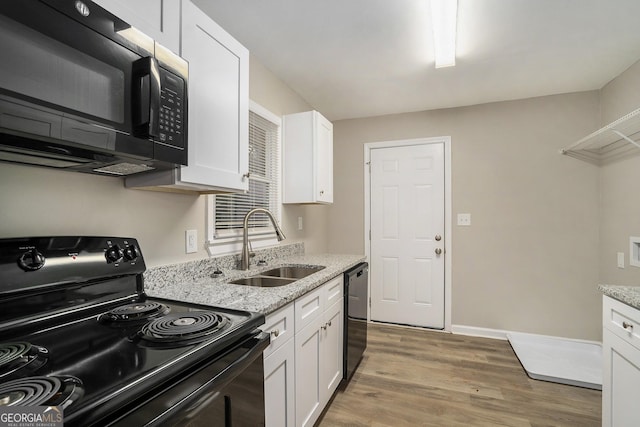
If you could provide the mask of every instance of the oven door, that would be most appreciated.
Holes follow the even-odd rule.
[[[59,140],[74,144],[153,159],[153,142],[147,137],[134,135],[136,126],[132,106],[136,104],[135,95],[136,82],[133,70],[135,61],[154,56],[154,41],[149,38],[134,42],[127,37],[130,26],[91,2],[22,0],[18,2],[0,1],[0,49],[3,55],[0,67],[0,106],[2,132],[12,135],[45,140]]]
[[[177,382],[170,384],[163,390],[144,399],[132,408],[128,408],[128,414],[107,425],[124,427],[137,426],[159,426],[163,425],[196,427],[264,426],[264,374],[262,353],[271,340],[268,335],[258,331],[255,335],[234,346],[222,355],[191,374],[183,377],[179,374]]]

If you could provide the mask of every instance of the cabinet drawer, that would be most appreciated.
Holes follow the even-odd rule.
[[[325,307],[328,308],[341,298],[343,297],[343,292],[344,288],[343,283],[343,276],[341,275],[327,282],[323,286],[326,290],[326,303]]]
[[[295,329],[296,333],[300,331],[320,315],[324,308],[323,302],[325,298],[324,296],[325,292],[325,285],[324,285],[295,300]]]
[[[634,308],[607,296],[603,296],[603,327],[609,330],[621,338],[626,342],[640,349],[640,310]]]
[[[291,303],[266,316],[265,324],[260,328],[271,336],[271,343],[264,351],[264,357],[267,357],[284,344],[291,338],[294,336],[294,303]]]

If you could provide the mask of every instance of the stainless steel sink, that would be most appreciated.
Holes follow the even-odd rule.
[[[262,287],[277,287],[287,285],[312,274],[325,268],[324,266],[286,266],[284,267],[274,268],[256,275],[232,281],[229,283],[249,286]]]
[[[325,268],[324,266],[286,266],[269,270],[260,274],[263,276],[270,276],[284,278],[297,279],[301,279],[310,275]]]
[[[298,279],[283,278],[277,277],[257,276],[253,276],[249,277],[235,280],[229,283],[235,284],[251,286],[260,287],[277,287],[286,285],[292,283]]]

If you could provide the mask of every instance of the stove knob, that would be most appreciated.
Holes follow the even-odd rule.
[[[130,261],[134,260],[140,256],[140,253],[136,245],[128,245],[124,250],[124,258]]]
[[[106,250],[105,255],[106,258],[108,263],[117,262],[122,259],[123,255],[123,252],[118,245],[113,245]]]
[[[34,271],[39,269],[43,267],[45,263],[45,257],[39,252],[35,248],[24,253],[20,256],[18,260],[18,264],[20,268],[26,271]]]

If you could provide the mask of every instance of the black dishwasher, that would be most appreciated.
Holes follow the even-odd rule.
[[[344,273],[344,322],[345,326],[344,337],[344,347],[343,374],[342,387],[345,387],[352,376],[361,360],[367,344],[367,310],[369,298],[368,295],[368,263],[362,262]]]

